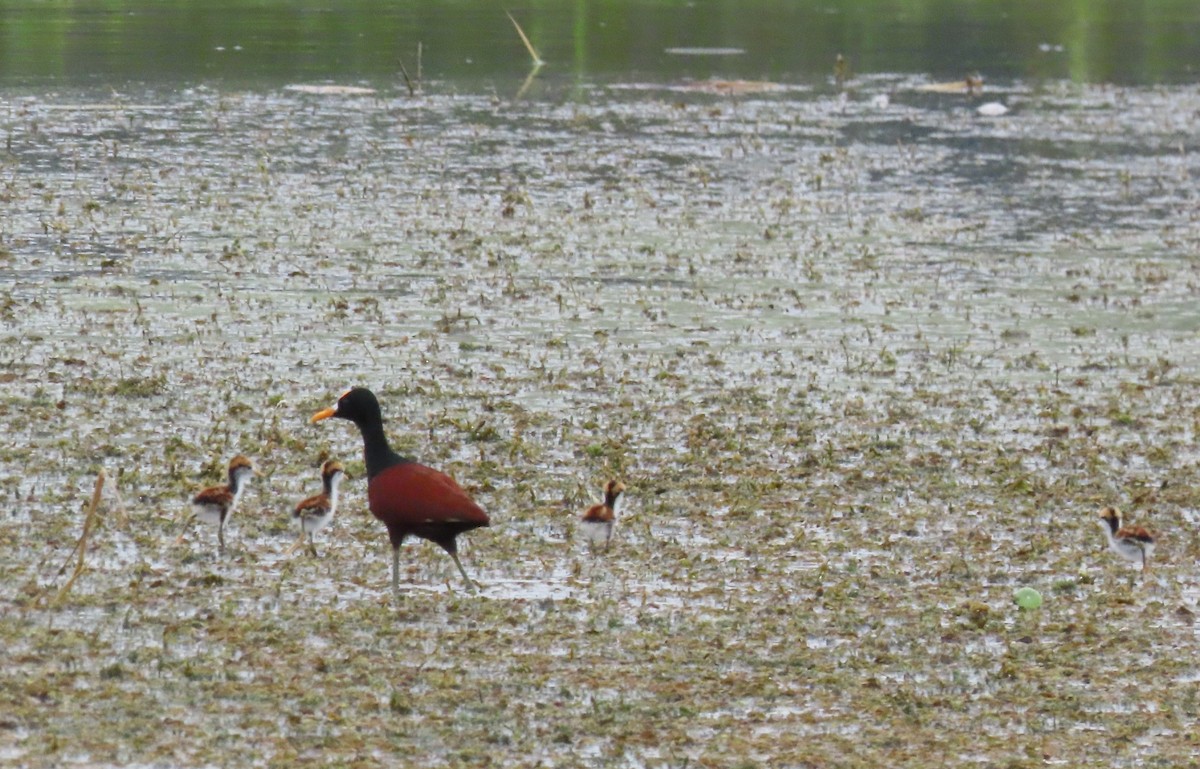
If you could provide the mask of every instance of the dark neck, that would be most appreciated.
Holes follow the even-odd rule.
[[[1116,535],[1120,528],[1120,520],[1114,516],[1110,518],[1106,518],[1105,520],[1109,527],[1113,535]]]
[[[620,492],[605,491],[605,499],[604,503],[606,507],[612,509],[615,505]]]
[[[381,421],[368,425],[359,424],[364,443],[364,455],[368,480],[372,478],[389,467],[406,462],[411,461],[399,455],[390,448]]]

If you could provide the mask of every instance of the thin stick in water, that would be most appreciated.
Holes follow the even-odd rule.
[[[514,26],[531,57],[535,67],[543,66],[544,62],[540,57],[532,44],[517,21],[509,11],[505,10],[506,14]]]
[[[85,558],[88,541],[98,519],[98,509],[105,485],[106,473],[101,469],[97,477],[81,536],[75,547],[78,557],[74,571],[68,581],[63,585],[55,596],[54,603],[58,604],[65,598],[85,568]],[[65,563],[59,573],[66,569]]]
[[[415,90],[413,81],[410,78],[406,68],[402,60],[398,61],[401,72],[410,95],[410,97],[415,96]]]

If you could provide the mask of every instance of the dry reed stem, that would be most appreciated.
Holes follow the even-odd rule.
[[[416,90],[413,82],[402,60],[401,59],[398,63],[407,88],[411,97],[416,95]]]
[[[515,18],[506,10],[505,12],[512,23],[530,55],[532,59],[535,69],[543,65],[544,61],[540,57],[532,44]]]
[[[78,553],[76,565],[71,577],[59,590],[54,599],[54,605],[58,605],[67,595],[85,568],[85,558],[88,541],[98,519],[99,504],[106,484],[106,474],[102,468],[97,476],[82,533],[72,554]],[[59,572],[66,568],[65,563]]]

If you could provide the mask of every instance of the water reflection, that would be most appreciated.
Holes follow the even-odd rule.
[[[830,81],[837,54],[846,55],[851,73],[900,72],[947,78],[977,70],[997,79],[1069,78],[1077,81],[1143,83],[1192,81],[1200,55],[1200,5],[1176,0],[1154,0],[1134,6],[1117,0],[1070,4],[1027,2],[988,4],[830,1],[818,4],[771,0],[704,0],[683,4],[630,0],[546,2],[510,8],[548,65],[546,78],[608,82],[642,78],[657,80],[716,77],[823,83]],[[523,78],[530,66],[527,52],[502,9],[492,1],[395,3],[375,0],[330,4],[314,2],[225,3],[221,8],[145,0],[116,4],[45,4],[26,1],[5,3],[0,49],[3,79],[11,83],[159,81],[283,82],[312,79],[332,79],[402,87],[400,63],[415,77],[468,84]]]

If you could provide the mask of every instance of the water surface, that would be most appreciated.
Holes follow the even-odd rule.
[[[376,766],[421,755],[427,765],[709,765],[956,765],[1069,760],[1077,766],[1190,762],[1195,704],[1176,682],[1194,680],[1200,355],[1197,86],[1171,53],[1163,69],[1139,68],[1139,56],[1087,58],[1061,29],[1104,30],[1111,19],[1169,51],[1185,50],[1160,28],[1188,29],[1175,4],[1145,5],[1133,21],[1100,4],[1033,27],[985,8],[979,18],[874,5],[899,31],[878,49],[851,24],[849,6],[734,13],[721,4],[513,8],[550,62],[532,81],[508,20],[477,4],[410,5],[364,20],[303,5],[230,7],[232,21],[178,7],[10,6],[4,48],[60,29],[52,52],[6,68],[0,92],[0,340],[0,634],[5,650],[0,756],[25,766],[276,765],[307,759]],[[307,422],[350,383],[379,392],[395,446],[453,474],[492,515],[494,526],[463,537],[464,564],[485,585],[476,596],[459,593],[453,565],[426,542],[404,546],[401,598],[389,597],[386,537],[366,510],[358,438],[349,425]],[[216,558],[213,530],[194,529],[176,546],[186,499],[241,451],[261,468],[230,528],[231,557]],[[315,490],[320,460],[334,454],[350,465],[341,511],[317,541],[323,558],[290,557],[290,506]],[[1136,575],[1103,548],[1094,510],[1115,503],[1164,536],[1151,575]],[[954,23],[956,41],[1010,27],[1029,37],[976,65],[960,54],[905,64],[909,24],[941,41],[932,17]],[[96,474],[103,467],[119,486],[128,520],[106,513],[72,592],[55,602]],[[627,481],[612,554],[592,558],[573,526],[609,476]],[[411,95],[381,50],[412,55],[415,37],[428,41],[420,90]],[[786,20],[834,41],[825,49],[764,43]],[[987,73],[982,94],[930,92],[933,80],[960,78],[966,65]],[[1012,592],[1035,586],[1047,599],[1037,614],[1016,611]],[[316,83],[369,86],[375,93],[344,95],[288,89]],[[595,43],[617,24],[614,8],[639,15],[619,33],[629,47]],[[830,62],[847,50],[854,67],[838,84]],[[666,53],[666,49],[742,48],[742,54]],[[556,31],[582,17],[577,39]],[[420,34],[396,34],[401,16]]]
[[[977,71],[992,79],[1053,79],[1147,85],[1193,81],[1200,56],[1200,11],[1193,2],[1161,0],[1133,5],[1117,0],[1074,4],[915,2],[890,1],[801,3],[774,0],[673,2],[580,0],[509,6],[549,66],[546,76],[576,82],[723,77],[810,83],[828,78],[840,53],[856,72],[922,74],[944,80]],[[91,83],[116,87],[128,80],[147,82],[278,83],[301,78],[400,85],[402,62],[413,77],[478,85],[521,76],[530,59],[500,5],[482,1],[397,3],[363,0],[348,3],[292,2],[197,4],[181,2],[50,4],[13,0],[0,6],[0,77],[10,83]]]

